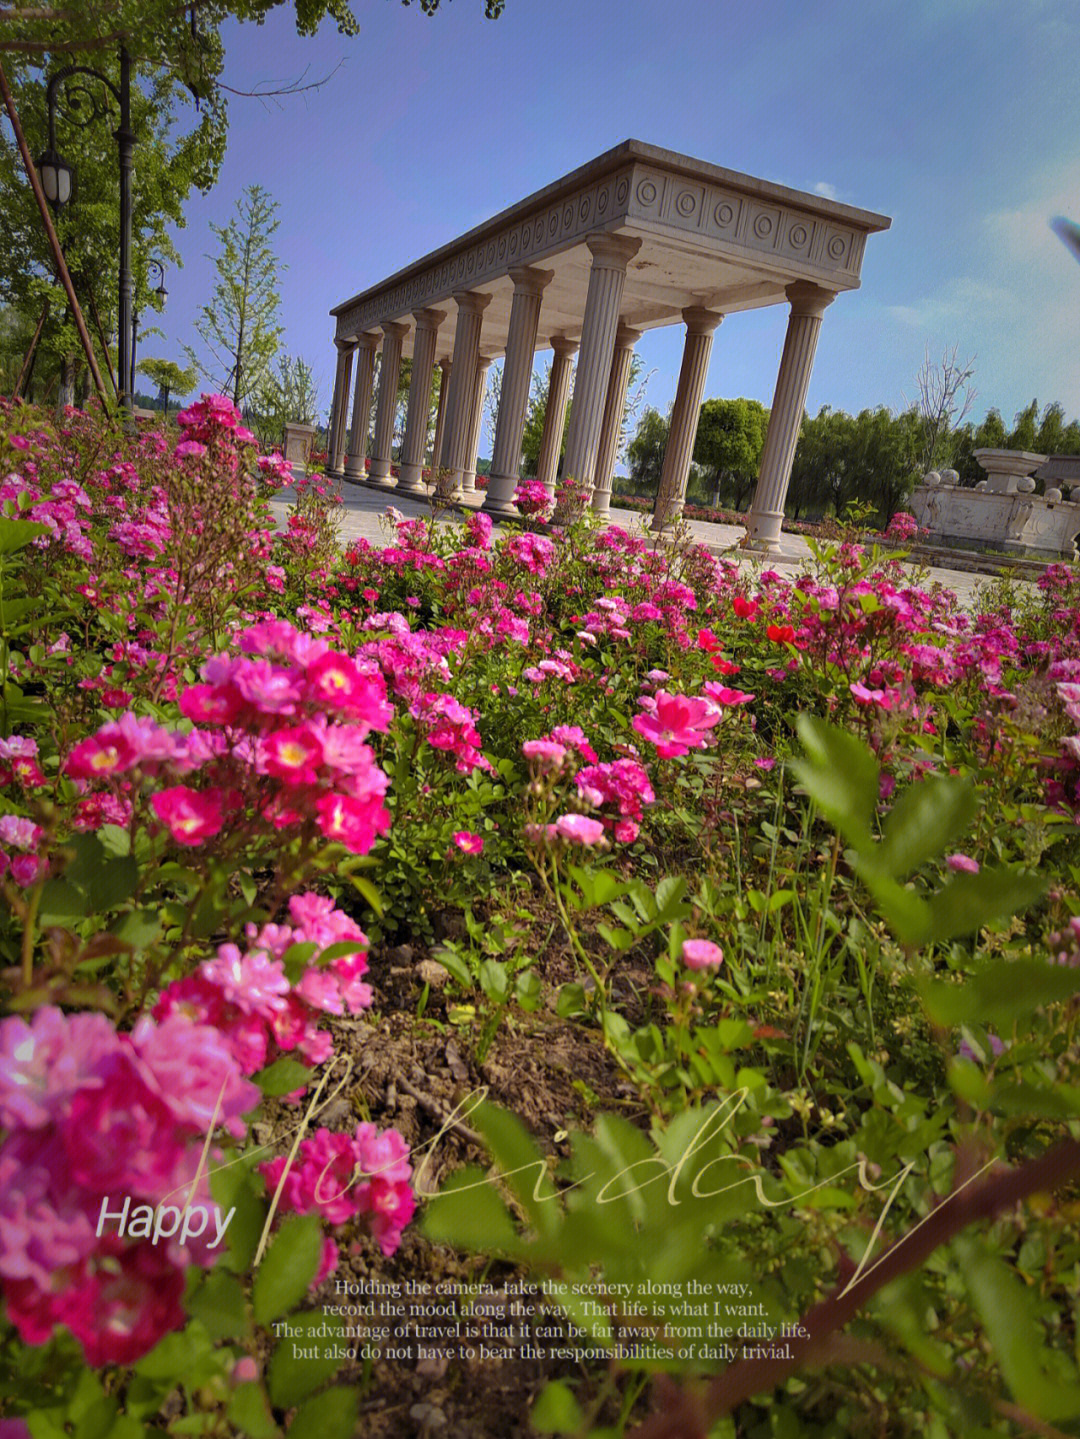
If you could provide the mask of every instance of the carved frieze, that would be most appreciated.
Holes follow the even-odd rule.
[[[511,268],[543,261],[574,247],[595,231],[621,227],[632,232],[639,224],[650,236],[695,237],[703,250],[737,260],[741,254],[761,269],[763,260],[785,280],[812,276],[835,290],[857,286],[866,234],[833,217],[675,170],[637,160],[512,217],[504,225],[465,238],[395,284],[373,289],[337,316],[336,334],[339,339],[356,335],[416,309],[448,300],[454,290],[473,289],[504,277]]]

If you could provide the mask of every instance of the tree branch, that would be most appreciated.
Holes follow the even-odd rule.
[[[657,1385],[660,1409],[631,1432],[633,1439],[706,1439],[712,1425],[751,1397],[772,1390],[802,1366],[819,1361],[827,1349],[827,1337],[848,1324],[875,1293],[896,1279],[921,1267],[931,1253],[977,1220],[988,1219],[1037,1193],[1051,1192],[1080,1174],[1080,1141],[1066,1139],[1038,1159],[946,1197],[924,1222],[894,1243],[879,1260],[854,1283],[840,1289],[807,1312],[800,1323],[807,1337],[786,1340],[792,1355],[790,1359],[744,1359],[736,1361],[706,1386],[677,1386],[669,1380]]]

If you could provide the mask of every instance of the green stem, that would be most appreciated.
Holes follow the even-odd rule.
[[[29,988],[33,980],[33,955],[37,918],[44,887],[44,880],[40,880],[34,887],[29,898],[21,946],[22,978],[24,987]]]

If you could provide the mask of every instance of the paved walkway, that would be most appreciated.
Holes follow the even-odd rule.
[[[431,512],[427,498],[400,494],[396,489],[378,490],[346,482],[342,487],[344,508],[340,534],[344,543],[360,537],[380,546],[392,543],[392,529],[381,519],[391,505],[408,518],[420,516],[428,518]],[[760,559],[737,547],[745,532],[742,527],[692,520],[688,524],[695,539],[709,548],[712,553],[730,558],[739,564],[761,564]],[[955,592],[962,606],[971,607],[979,590],[993,582],[991,577],[982,574],[933,568],[920,571],[924,583],[938,582]],[[781,554],[771,557],[765,567],[793,576],[805,570],[811,554],[805,538],[785,532],[781,538]],[[649,515],[612,506],[610,521],[630,531],[645,534],[652,543],[655,538],[646,530]],[[295,495],[291,487],[280,491],[270,503],[281,529]],[[463,508],[477,510],[485,498],[482,491],[464,496]],[[460,523],[461,512],[452,512],[441,522]],[[919,567],[911,565],[913,575]]]

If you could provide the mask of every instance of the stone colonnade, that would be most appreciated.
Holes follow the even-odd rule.
[[[625,323],[620,313],[627,268],[642,243],[634,237],[601,233],[587,237],[591,260],[579,341],[566,334],[549,337],[554,357],[536,478],[553,493],[575,354],[577,366],[562,474],[591,486],[594,511],[608,512],[633,350],[642,333]],[[399,480],[390,475],[391,447],[403,342],[411,327],[406,321],[390,321],[351,340],[339,339],[328,457],[329,470],[360,482],[377,487],[420,493],[428,445],[431,383],[444,311],[422,308],[412,313],[413,363]],[[822,317],[836,292],[798,280],[786,287],[790,313],[756,491],[746,523],[750,545],[767,552],[777,551],[786,494]],[[431,467],[451,470],[456,490],[473,491],[486,378],[493,357],[482,353],[483,316],[493,296],[477,291],[454,291],[457,315],[451,356],[438,362],[442,372]],[[519,482],[520,453],[535,354],[541,329],[544,293],[553,273],[530,266],[508,271],[514,285],[491,472],[483,509],[496,518],[517,515],[511,498]],[[681,514],[714,336],[724,316],[704,307],[683,309],[686,340],[652,528],[664,529]],[[382,344],[374,432],[368,436],[376,349]],[[357,371],[346,455],[346,419],[354,355]]]

